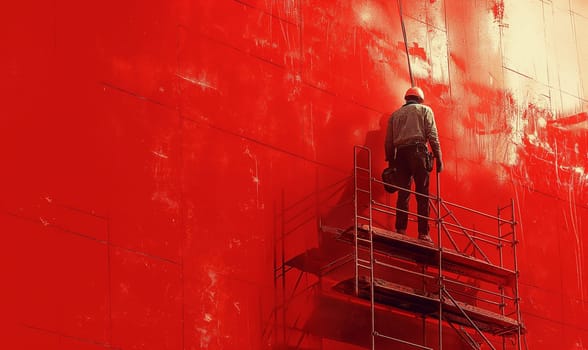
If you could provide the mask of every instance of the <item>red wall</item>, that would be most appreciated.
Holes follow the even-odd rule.
[[[318,244],[317,223],[329,219],[340,224],[350,222],[329,206],[345,201],[352,167],[352,145],[361,144],[373,147],[376,171],[383,167],[384,118],[399,105],[409,82],[396,1],[376,0],[326,1],[315,0],[105,1],[92,3],[64,0],[45,2],[26,0],[5,4],[0,20],[2,88],[0,204],[1,349],[262,349],[280,346],[274,310],[280,299],[273,283],[277,236],[288,234],[284,244],[286,259]],[[529,349],[588,349],[588,277],[584,238],[588,213],[588,63],[588,7],[583,0],[404,0],[408,40],[416,79],[434,108],[444,151],[443,197],[490,213],[513,196],[518,203],[522,305]],[[304,340],[307,349],[354,349],[335,341],[315,337]],[[307,302],[297,307],[311,309]]]

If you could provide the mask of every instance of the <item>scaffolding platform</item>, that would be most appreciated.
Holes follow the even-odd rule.
[[[300,324],[298,331],[340,342],[350,344],[363,348],[371,348],[370,339],[370,303],[369,298],[355,296],[353,292],[344,293],[335,286],[342,283],[328,278],[320,292],[316,296],[315,306],[307,319]],[[385,303],[376,303],[375,310],[379,322],[378,331],[398,337],[403,337],[407,336],[405,329],[417,329],[423,326],[426,318],[434,322],[435,314],[429,315],[412,311],[408,311],[395,305],[389,305]],[[447,327],[448,332],[444,332],[443,337],[455,343],[460,341],[458,333],[450,333]],[[414,333],[409,340],[418,343],[421,339],[422,334]],[[433,323],[427,322],[431,328]],[[397,327],[400,323],[404,327]]]
[[[516,350],[522,350],[521,336],[526,332],[521,319],[519,285],[519,273],[517,260],[516,205],[512,198],[508,205],[497,208],[496,215],[487,213],[441,199],[438,177],[436,195],[428,198],[434,216],[425,218],[436,224],[435,242],[429,242],[385,229],[380,222],[389,222],[398,211],[373,190],[374,186],[387,185],[373,176],[370,149],[363,146],[354,146],[353,200],[354,212],[354,224],[347,228],[336,228],[320,225],[319,247],[310,249],[286,260],[283,246],[281,265],[274,264],[276,278],[283,278],[282,286],[285,294],[287,271],[295,270],[299,272],[290,294],[294,296],[304,273],[316,275],[312,288],[317,291],[311,313],[304,317],[298,315],[292,329],[303,335],[308,334],[375,349],[390,341],[421,349],[433,349],[429,343],[427,335],[436,319],[437,326],[436,349],[442,350],[445,344],[456,344],[457,338],[470,348],[478,350],[485,344],[491,350],[497,350],[502,337],[502,350],[506,349],[507,337],[512,338]],[[456,340],[447,341],[446,328],[451,328]],[[468,225],[463,225],[460,215],[465,213]],[[421,328],[422,334],[405,331]],[[406,212],[414,217],[423,218],[417,213]]]
[[[381,254],[385,254],[423,264],[434,266],[438,265],[439,253],[439,249],[433,244],[401,234],[380,228],[372,227],[373,237],[374,251]],[[485,261],[451,249],[446,248],[442,248],[442,261],[444,270],[503,286],[513,286],[516,276],[514,271],[494,265]],[[352,226],[351,228],[340,233],[340,239],[349,243],[354,243],[354,230]],[[368,238],[369,226],[363,225],[357,228],[361,238]],[[359,241],[358,244],[367,248],[368,244],[363,241]]]
[[[288,268],[294,268],[303,272],[312,274],[319,277],[324,276],[343,265],[353,261],[353,251],[348,243],[338,239],[336,235],[323,235],[320,241],[320,245],[309,249],[283,262],[284,266]]]
[[[317,276],[324,276],[338,267],[349,262],[353,261],[354,257],[352,253],[348,253],[343,255],[333,257],[333,255],[320,248],[312,248],[300,254],[285,262],[285,265],[299,270],[305,272],[313,274]]]
[[[379,303],[413,313],[418,313],[428,317],[439,318],[440,299],[438,294],[429,294],[404,286],[387,281],[376,279],[374,283],[375,300]],[[495,335],[507,336],[514,334],[518,331],[519,325],[517,321],[499,314],[461,302],[457,301],[458,307],[450,300],[443,298],[443,320],[471,328],[471,324],[463,314],[462,310],[474,321],[480,330]],[[355,279],[351,278],[337,284],[334,289],[340,292],[355,297]],[[359,297],[368,300],[370,299],[370,283],[365,279],[361,279],[359,285]]]

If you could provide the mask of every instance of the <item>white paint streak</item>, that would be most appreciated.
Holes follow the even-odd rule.
[[[214,304],[215,302],[216,292],[211,290],[209,291],[208,292],[208,297],[209,301],[213,303]]]
[[[389,17],[389,12],[384,10],[381,6],[373,2],[355,2],[353,10],[354,10],[358,24],[362,27],[368,29],[372,29],[381,30],[388,29],[389,23],[393,21]]]
[[[547,126],[547,122],[545,118],[543,117],[539,117],[537,120],[537,126],[541,128],[545,128]]]
[[[380,63],[387,64],[391,61],[388,55],[389,53],[389,49],[385,51],[380,44],[376,45],[369,44],[365,46],[368,53],[371,58],[375,63]]]
[[[360,21],[366,24],[370,23],[373,17],[369,7],[366,6],[360,11],[359,16]]]
[[[519,113],[514,113],[508,121],[510,125],[510,133],[508,136],[509,142],[514,146],[507,148],[508,152],[505,158],[506,165],[513,166],[517,164],[519,159],[518,158],[517,147],[515,146],[520,146],[524,144],[523,139],[527,136],[532,139],[533,137],[529,135],[525,135],[524,130],[528,124],[528,120],[524,119]]]
[[[168,159],[168,156],[160,151],[152,151],[152,155],[153,154],[159,157],[164,159]]]
[[[241,240],[240,240],[236,238],[232,238],[230,242],[229,243],[229,248],[240,247],[241,245]]]
[[[422,60],[420,57],[416,57],[415,59],[411,60],[411,65],[414,76],[418,78],[427,78],[431,75],[432,69],[431,65],[426,61]],[[414,56],[410,56],[412,57],[414,58]]]
[[[164,204],[167,208],[171,210],[175,210],[179,208],[179,203],[173,199],[169,197],[168,192],[166,191],[157,191],[152,194],[151,200],[160,202],[160,203]]]
[[[581,236],[581,231],[579,226],[576,207],[575,192],[573,186],[570,185],[568,188],[568,197],[570,220],[572,231],[575,237],[575,244],[576,242],[575,251],[576,268],[577,272],[576,275],[579,291],[580,289],[581,300],[584,300],[583,275],[584,254],[583,249],[583,244]]]
[[[208,271],[208,275],[209,277],[211,282],[210,287],[214,287],[216,284],[218,280],[216,272],[212,271],[214,270],[210,270]]]
[[[266,39],[262,38],[254,38],[255,45],[258,47],[265,48],[276,48],[278,47],[276,43],[273,43]]]
[[[313,152],[313,156],[317,154],[314,139],[315,141],[314,128],[314,122],[313,105],[314,104],[310,103],[310,115],[309,128],[308,126],[309,132],[305,133],[306,134],[305,138],[306,138],[307,143],[309,143]]]
[[[39,218],[41,222],[44,226],[49,226],[50,224],[51,223],[42,217]]]
[[[210,344],[211,338],[212,338],[210,334],[208,334],[207,330],[202,328],[197,328],[196,330],[199,334],[200,332],[200,349],[208,349]]]
[[[333,112],[332,114],[332,110],[330,110],[326,112],[325,125],[329,123],[332,118]]]
[[[300,95],[302,90],[301,88],[302,82],[302,78],[300,74],[297,74],[287,73],[286,78],[286,80],[288,83],[293,85],[288,95],[288,101],[291,102],[296,100]]]
[[[263,209],[263,205],[260,200],[260,182],[258,165],[258,161],[256,156],[252,154],[248,147],[245,148],[244,154],[248,156],[254,163],[254,168],[250,169],[251,177],[252,175],[252,180],[256,187],[256,207],[259,209]]]
[[[514,189],[514,190],[516,209],[516,217],[520,218],[521,216],[522,211],[521,204],[521,200],[519,194],[519,190],[517,186],[515,184]],[[519,239],[523,241],[524,241],[524,231],[525,233],[524,226],[524,222],[525,221],[521,220],[518,223],[519,227],[520,227],[518,231],[519,233]]]
[[[213,289],[216,285],[218,281],[218,278],[216,272],[212,270],[208,270],[208,275],[210,279],[210,284],[208,288],[207,287],[207,292],[208,298],[211,303],[216,304],[216,293]]]
[[[288,31],[285,27],[283,23],[283,21],[279,21],[281,31],[285,41],[287,45],[287,48],[290,49],[291,47],[289,36],[289,32]]]
[[[198,79],[190,77],[189,77],[178,73],[175,75],[182,79],[196,85],[200,86],[203,90],[210,89],[214,90],[218,90],[215,86],[211,85],[213,84],[207,80],[205,74],[204,74],[199,78]]]
[[[196,330],[200,336],[200,349],[209,349],[211,342],[215,339],[219,339],[220,329],[220,323],[218,317],[218,307],[219,299],[215,290],[218,282],[218,275],[216,271],[212,270],[212,268],[206,268],[204,271],[210,281],[203,292],[201,300],[204,308],[200,315],[201,319],[196,324]]]

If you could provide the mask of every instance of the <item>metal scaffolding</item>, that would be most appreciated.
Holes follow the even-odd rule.
[[[518,287],[517,245],[515,212],[513,199],[507,206],[498,208],[496,216],[443,200],[440,194],[440,184],[437,176],[437,193],[428,197],[433,215],[426,218],[437,225],[437,242],[433,244],[385,229],[378,224],[395,215],[400,209],[386,204],[374,195],[374,188],[385,184],[372,175],[371,149],[361,146],[354,146],[354,228],[341,234],[341,238],[354,244],[355,278],[338,284],[339,291],[369,300],[371,319],[371,349],[375,350],[378,337],[420,349],[434,349],[430,346],[387,335],[379,331],[376,319],[376,306],[380,304],[397,308],[422,316],[424,333],[426,319],[436,319],[438,327],[438,350],[443,349],[443,327],[448,324],[473,349],[481,349],[484,343],[489,349],[497,349],[488,336],[502,337],[502,348],[506,349],[507,337],[513,339],[517,350],[522,350],[521,337],[524,328],[521,321],[520,302]],[[403,285],[410,279],[409,275],[417,276],[424,281],[421,287]],[[458,212],[465,213],[473,227],[466,227],[458,217]],[[396,271],[397,280],[392,281],[386,278],[386,270]],[[490,225],[483,223],[486,219],[494,222],[494,232],[488,232]],[[405,212],[414,218],[423,218],[418,214]],[[413,268],[406,268],[406,263],[413,264]],[[409,190],[415,196],[421,194]]]
[[[286,241],[295,231],[285,226],[294,218],[302,218],[310,205],[303,200],[283,210],[275,241],[274,272],[277,304],[272,316],[275,327],[272,338],[288,348],[301,349],[308,339],[325,337],[377,350],[397,347],[441,350],[461,338],[467,349],[522,349],[522,335],[524,328],[521,319],[518,279],[516,222],[514,200],[491,215],[441,198],[438,176],[435,194],[428,196],[432,215],[426,218],[436,227],[435,244],[391,231],[393,218],[399,210],[389,203],[392,197],[384,192],[384,183],[374,176],[370,149],[363,146],[354,146],[354,175],[336,184],[346,184],[342,201],[351,209],[345,216],[354,216],[351,227],[326,227],[319,219],[319,228],[322,233],[319,246],[290,255],[286,253]],[[340,310],[351,310],[363,316],[356,320],[341,320],[344,326],[356,321],[353,332],[324,330],[324,315],[340,314]],[[306,293],[315,294],[316,318],[299,316],[291,301]],[[331,196],[330,189],[319,189],[315,197]],[[406,211],[412,223],[419,218],[418,214]],[[366,339],[358,340],[357,333],[365,331]],[[397,329],[412,329],[414,333],[406,334]],[[415,335],[419,324],[423,335]],[[427,343],[436,336],[437,344]],[[412,326],[401,326],[408,321]]]

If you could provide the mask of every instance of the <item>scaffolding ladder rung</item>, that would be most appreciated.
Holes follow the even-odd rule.
[[[371,222],[371,218],[365,217],[360,215],[356,215],[358,216],[356,217],[364,220],[367,220]]]
[[[372,243],[372,240],[359,237],[357,237],[357,241],[358,240],[363,242]]]
[[[357,188],[356,191],[366,193],[370,194],[368,193],[372,193],[368,190]]]
[[[372,263],[368,260],[358,258],[357,261],[361,263],[371,264]]]
[[[358,263],[357,266],[360,267],[371,270],[372,268],[372,266],[366,265],[365,265]]]
[[[371,172],[370,169],[357,166],[356,167],[357,170],[361,170],[369,173]]]

